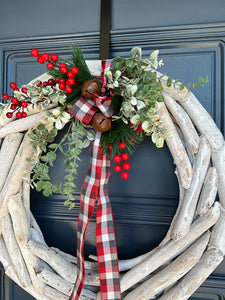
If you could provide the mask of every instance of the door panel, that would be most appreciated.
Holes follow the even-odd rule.
[[[130,49],[134,46],[141,46],[145,57],[153,50],[159,49],[165,64],[160,70],[176,78],[180,77],[184,82],[197,81],[199,76],[209,76],[209,82],[205,88],[199,88],[195,93],[200,101],[212,116],[219,127],[224,133],[224,48],[225,30],[224,17],[225,3],[219,0],[213,1],[190,1],[186,3],[181,1],[171,0],[170,4],[160,1],[130,1],[126,0],[114,1],[112,3],[112,14],[110,46],[110,57],[129,55]],[[34,13],[30,3],[23,1],[16,2],[11,0],[1,3],[0,22],[1,28],[8,28],[0,33],[0,67],[1,73],[0,90],[6,92],[9,82],[15,81],[20,85],[29,81],[45,71],[44,66],[37,64],[28,52],[35,47],[43,51],[55,52],[62,56],[70,56],[69,46],[73,42],[81,44],[86,59],[98,59],[98,29],[100,1],[79,1],[64,0],[62,9],[61,1],[54,1],[54,16],[49,14],[51,5],[45,1],[39,1],[34,18],[25,18]],[[145,253],[155,247],[165,235],[176,209],[178,201],[178,184],[174,173],[175,167],[170,154],[166,146],[162,149],[157,149],[147,137],[130,159],[131,166],[130,179],[123,182],[118,175],[113,173],[110,179],[109,190],[114,215],[119,257],[120,259],[129,258]],[[64,199],[58,193],[47,199],[37,192],[31,191],[31,208],[43,232],[48,244],[75,255],[76,245],[76,224],[79,207],[79,192],[86,173],[88,162],[88,149],[83,152],[77,180],[77,188],[75,192],[77,199],[76,207],[72,212],[63,206]],[[223,262],[195,294],[191,299],[224,299],[225,295],[225,263]],[[1,268],[0,273],[0,300],[12,300],[33,299],[6,277]],[[95,254],[95,215],[88,228],[86,236],[85,255]],[[56,183],[63,178],[64,171],[63,158],[60,154],[51,173]],[[66,16],[66,22],[61,22],[61,16]],[[66,129],[59,134],[58,139],[65,133]],[[205,7],[201,11],[198,7]]]

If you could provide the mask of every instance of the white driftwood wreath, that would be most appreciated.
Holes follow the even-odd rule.
[[[211,117],[191,92],[184,88],[181,92],[178,85],[169,87],[164,84],[165,103],[158,103],[157,110],[172,138],[167,143],[174,160],[180,191],[179,205],[170,227],[169,232],[157,248],[143,255],[132,259],[119,262],[123,299],[130,300],[158,299],[163,300],[188,299],[222,261],[225,249],[225,148],[223,136]],[[27,158],[35,158],[30,144],[28,134],[31,129],[41,122],[45,122],[46,126],[52,126],[45,121],[46,112],[34,111],[25,119],[14,120],[10,119],[4,120],[0,118],[0,190],[0,260],[5,270],[6,275],[34,297],[41,300],[54,299],[67,299],[71,293],[76,276],[76,258],[46,244],[41,231],[30,210],[30,186],[24,178],[24,171],[32,168]],[[98,267],[95,261],[86,261],[86,270],[85,287],[82,293],[81,299],[100,299],[99,290]],[[99,76],[101,71],[100,61],[88,61],[88,66],[94,76]],[[42,80],[48,75],[44,74],[38,78]],[[215,201],[218,189],[219,200]]]

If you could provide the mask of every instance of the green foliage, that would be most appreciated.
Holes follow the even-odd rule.
[[[33,169],[32,184],[36,189],[38,191],[42,191],[44,196],[50,196],[52,193],[57,192],[61,193],[66,199],[64,204],[69,205],[69,209],[71,209],[75,206],[73,201],[76,199],[73,194],[75,187],[76,189],[75,180],[77,175],[78,161],[80,160],[79,156],[84,148],[89,145],[90,141],[94,139],[94,132],[89,130],[88,132],[77,120],[73,123],[71,123],[71,130],[65,135],[63,137],[59,143],[53,143],[58,131],[54,128],[48,131],[44,124],[41,124],[29,134],[31,144],[34,152],[40,151],[39,159]],[[57,185],[52,183],[49,173],[51,167],[53,167],[58,151],[62,152],[65,156],[64,163],[66,167],[65,172],[64,182]]]
[[[119,148],[119,144],[121,141],[126,143],[126,151],[130,154],[132,154],[135,150],[137,146],[143,139],[140,134],[137,133],[130,125],[126,124],[120,119],[112,123],[112,127],[110,131],[103,133],[101,139],[101,147],[102,151],[107,152],[109,152],[108,147],[110,143],[113,147],[111,153],[112,157],[117,154],[121,151]]]
[[[192,88],[197,89],[199,86],[204,87],[207,82],[208,84],[208,76],[205,78],[204,79],[201,75],[198,79],[198,82],[192,83],[194,82],[189,82],[186,86],[185,83],[184,82],[180,82],[180,78],[179,78],[175,80],[170,76],[169,76],[166,82],[166,84],[169,88],[170,87],[173,85],[175,87],[178,82],[180,90],[182,90],[186,87],[188,89]],[[161,77],[161,78],[162,79],[164,76]]]
[[[162,64],[162,60],[158,61],[158,51],[153,52],[148,59],[143,59],[141,56],[141,49],[135,46],[130,53],[130,57],[126,58],[116,57],[112,62],[110,71],[105,72],[105,76],[107,77],[107,87],[114,89],[115,95],[112,99],[111,105],[113,106],[115,113],[112,118],[115,120],[121,119],[123,123],[125,123],[127,128],[130,128],[129,122],[131,121],[134,125],[136,130],[141,121],[144,125],[142,135],[150,135],[156,132],[158,133],[153,140],[158,145],[164,144],[162,142],[158,143],[156,138],[163,140],[166,136],[166,131],[159,127],[163,124],[158,120],[159,116],[156,115],[153,109],[157,102],[163,102],[164,98],[161,93],[163,89],[161,81],[157,76],[157,74],[152,68],[152,67],[156,68]],[[117,136],[121,136],[123,128],[121,128],[121,134],[119,131]]]

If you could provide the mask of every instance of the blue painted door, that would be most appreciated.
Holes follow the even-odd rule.
[[[158,49],[165,64],[160,71],[187,82],[197,80],[199,76],[209,76],[209,82],[205,88],[196,91],[196,95],[224,133],[224,86],[225,3],[221,0],[178,1],[112,0],[111,15],[110,58],[117,56],[127,56],[132,47],[141,46],[146,57],[153,50]],[[98,59],[99,45],[99,32],[100,0],[84,1],[63,0],[45,1],[10,0],[1,2],[0,19],[0,90],[6,93],[9,82],[16,81],[20,86],[45,71],[44,67],[35,63],[29,52],[34,47],[44,51],[66,56],[70,53],[69,47],[73,42],[81,45],[86,59]],[[120,259],[130,258],[149,251],[161,241],[167,230],[176,209],[178,198],[178,187],[174,172],[175,167],[166,146],[159,151],[147,137],[130,159],[131,166],[130,179],[123,182],[115,172],[111,176],[109,189],[115,221],[118,249]],[[77,204],[75,210],[69,211],[63,205],[64,200],[58,193],[47,199],[32,191],[32,211],[40,225],[48,244],[75,255],[76,243],[76,224],[79,206],[79,191],[88,165],[88,150],[83,153],[76,185]],[[191,299],[225,299],[225,263],[222,263]],[[0,286],[0,300],[33,299],[5,276],[1,267]],[[95,225],[94,217],[88,228],[85,247],[85,254],[95,254]],[[59,156],[51,174],[56,182],[63,178],[64,171],[63,158]]]

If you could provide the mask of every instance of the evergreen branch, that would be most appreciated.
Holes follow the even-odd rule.
[[[127,152],[131,155],[135,150],[140,142],[141,142],[143,138],[129,125],[124,123],[121,119],[118,120],[114,122],[113,122],[111,130],[102,134],[101,141],[101,150],[105,152],[109,152],[108,148],[110,144],[112,145],[112,149],[111,153],[112,157],[117,154],[121,152],[121,148],[120,150],[119,145],[120,142],[124,142],[126,145],[126,152]]]

